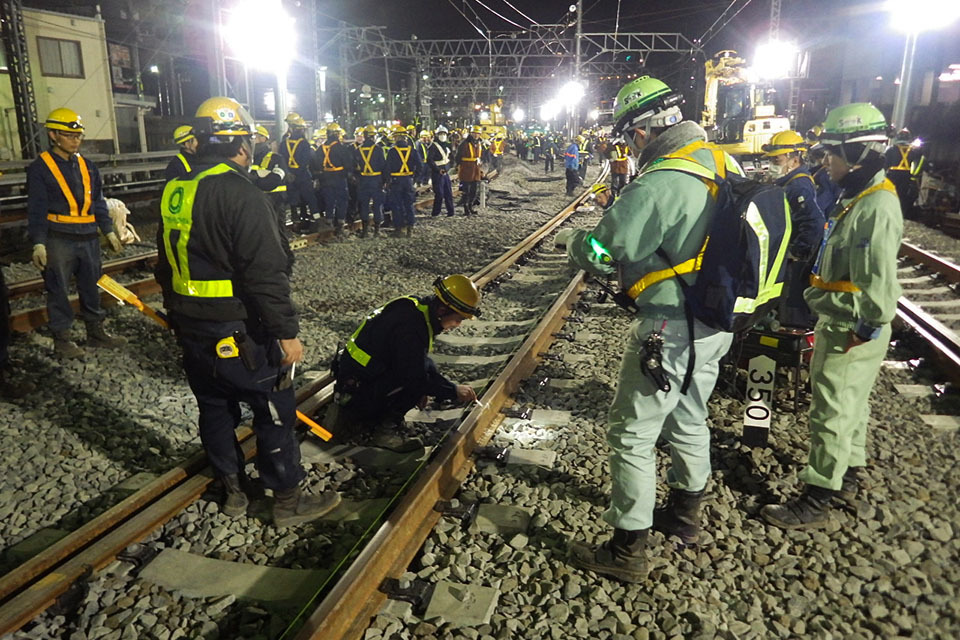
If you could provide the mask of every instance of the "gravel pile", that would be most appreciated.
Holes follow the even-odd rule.
[[[925,250],[934,252],[956,263],[960,263],[960,240],[945,234],[941,231],[932,228],[915,221],[904,220],[904,241],[914,244]]]

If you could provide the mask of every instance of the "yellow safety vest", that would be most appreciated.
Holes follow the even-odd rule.
[[[331,144],[322,144],[321,149],[323,153],[323,172],[335,172],[344,170],[344,166],[337,166],[332,163],[330,159],[330,150],[340,142],[334,142]]]
[[[828,282],[823,280],[818,273],[821,260],[829,237],[839,222],[853,207],[859,200],[868,195],[881,190],[888,191],[896,195],[896,190],[890,179],[884,179],[883,181],[861,192],[834,217],[825,224],[824,237],[809,279],[810,286],[824,290],[836,292],[847,292],[854,293],[861,290],[852,281],[842,280]]]
[[[373,170],[370,162],[372,157],[373,151],[377,148],[376,145],[372,145],[368,147],[358,147],[364,165],[361,172],[361,176],[380,176],[382,172]],[[368,151],[365,154],[364,150]]]
[[[911,149],[911,145],[897,145],[897,148],[900,153],[901,158],[899,164],[895,167],[888,170],[891,171],[909,171],[911,176],[916,176],[919,172],[924,162],[924,158],[922,156],[919,162],[915,164],[910,162],[908,158]]]
[[[273,153],[272,151],[268,151],[261,160],[261,164],[255,164],[250,167],[251,171],[256,171],[260,169],[269,170],[272,159]],[[270,193],[285,192],[287,189],[286,184],[281,183],[281,185],[268,192]]]
[[[460,162],[476,162],[480,153],[480,146],[477,142],[476,146],[476,150],[474,147],[475,143],[471,143],[467,142],[467,150],[470,155],[465,158],[460,158]]]
[[[394,147],[394,150],[396,150],[401,161],[400,171],[391,173],[392,176],[409,176],[413,175],[413,171],[409,167],[408,162],[414,147],[410,146],[408,147]],[[404,150],[406,153],[404,156]]]
[[[200,181],[207,177],[224,174],[236,170],[225,164],[219,164],[190,178],[174,179],[165,186],[161,201],[161,213],[163,225],[163,250],[172,271],[172,285],[174,292],[184,296],[204,298],[227,298],[233,296],[232,280],[191,280],[190,273],[188,246],[193,220],[192,213],[197,191]],[[178,232],[175,246],[172,241],[172,235],[174,231]]]
[[[95,216],[89,214],[92,198],[91,176],[85,160],[80,154],[76,154],[81,175],[84,199],[81,208],[78,204],[75,197],[50,152],[44,151],[39,155],[52,174],[59,186],[69,206],[69,215],[64,215],[48,212],[47,219],[52,222],[72,224],[95,222]]]
[[[505,142],[501,140],[495,140],[491,145],[491,151],[492,155],[497,156],[502,155],[504,151],[504,146]]]
[[[288,164],[289,168],[294,169],[300,168],[299,165],[294,156],[299,145],[304,140],[301,138],[293,140],[288,138],[285,142],[288,155]]]
[[[381,307],[374,310],[364,319],[348,340],[346,344],[346,349],[350,356],[359,364],[363,367],[367,366],[371,360],[372,356],[357,345],[356,340],[367,322],[378,316],[387,306],[397,301],[406,299],[412,301],[416,307],[423,315],[426,323],[428,335],[428,351],[432,351],[434,334],[432,325],[430,320],[429,309],[427,305],[421,303],[415,298],[411,296],[403,296],[390,301]]]
[[[178,158],[183,166],[186,173],[190,173],[191,167],[187,159],[183,153],[178,153],[176,157]]]
[[[628,159],[629,153],[628,149],[624,146],[617,144],[613,146],[616,156],[613,161],[623,161]]]

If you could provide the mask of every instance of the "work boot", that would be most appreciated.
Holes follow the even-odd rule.
[[[238,474],[231,474],[220,477],[224,488],[224,499],[221,508],[222,513],[232,518],[236,518],[245,515],[249,504],[249,499],[242,487],[240,478]]]
[[[362,227],[360,237],[363,238],[367,238],[368,236],[369,221],[365,218],[362,222]]]
[[[320,517],[328,513],[338,506],[341,500],[340,495],[334,491],[327,491],[318,496],[306,495],[302,493],[300,487],[298,486],[282,491],[274,491],[273,518],[275,527],[282,528],[307,522]]]
[[[831,499],[837,495],[835,491],[807,484],[800,496],[779,505],[766,505],[761,510],[761,516],[770,524],[787,529],[809,529],[822,527],[828,522],[829,518]]]
[[[54,349],[55,355],[68,359],[74,359],[83,358],[84,353],[71,338],[69,331],[63,331],[54,334]]]
[[[395,225],[393,237],[398,238],[404,237],[404,227],[401,225]]]
[[[406,234],[406,238],[407,236],[408,238],[412,237],[412,231],[413,227],[410,225],[408,225],[405,230]]]
[[[87,345],[91,347],[98,348],[114,349],[123,347],[128,343],[125,338],[113,336],[109,334],[104,330],[102,321],[95,322],[86,322],[87,336]]]
[[[380,233],[381,223],[376,221],[374,223],[374,234],[373,234],[375,238],[379,237]]]
[[[661,508],[655,510],[653,516],[653,528],[667,536],[673,535],[679,538],[684,545],[694,545],[698,542],[701,522],[700,511],[700,506],[705,490],[694,492],[677,489],[671,489],[666,504]]]
[[[642,581],[646,577],[648,570],[645,549],[649,529],[632,530],[615,529],[611,539],[595,548],[580,542],[574,542],[570,548],[570,560],[575,566],[612,577],[623,582],[634,583]]]
[[[836,498],[848,504],[853,504],[858,496],[860,489],[860,480],[859,475],[860,467],[848,467],[842,479],[842,486],[836,493]]]

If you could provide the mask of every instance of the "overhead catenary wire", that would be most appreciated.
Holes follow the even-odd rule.
[[[532,26],[542,26],[541,24],[526,14],[521,11],[508,0],[503,0],[504,3],[519,14],[530,22]]]
[[[738,8],[736,12],[724,21],[720,27],[715,30],[713,29],[740,0],[732,0],[730,4],[711,26],[710,26],[698,40],[698,42],[701,47],[711,40],[721,31],[741,12],[750,4],[752,0],[747,0]]]
[[[521,29],[525,29],[527,28],[501,14],[496,11],[481,0],[476,0],[477,3],[498,17],[512,25],[513,25]]]

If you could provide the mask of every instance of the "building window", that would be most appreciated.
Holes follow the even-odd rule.
[[[80,41],[66,40],[37,36],[37,40],[42,76],[72,78],[84,78]]]

